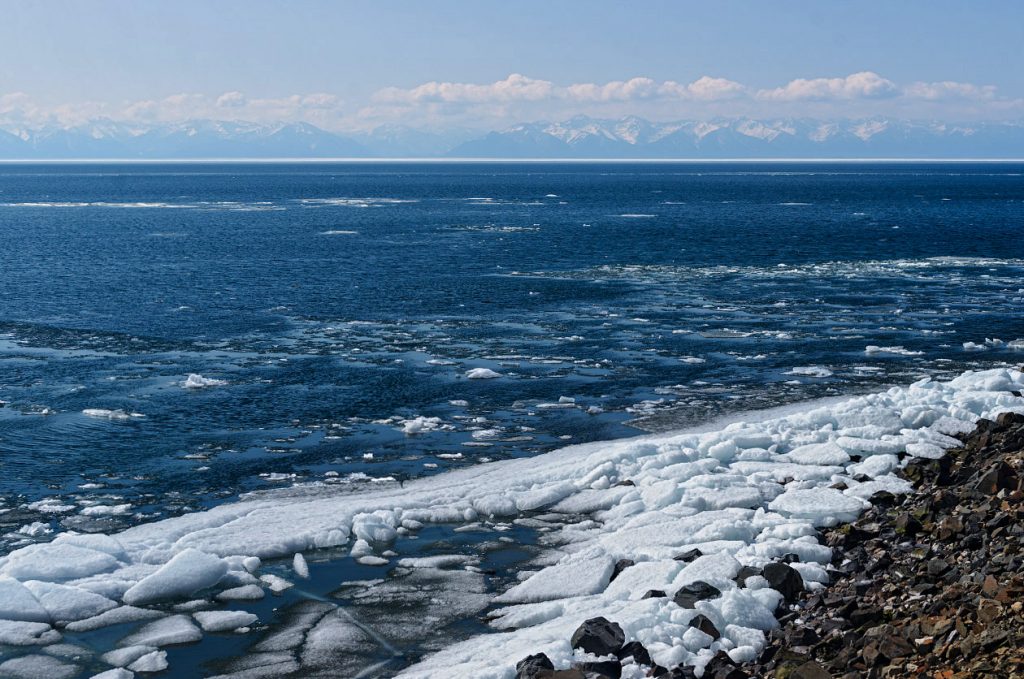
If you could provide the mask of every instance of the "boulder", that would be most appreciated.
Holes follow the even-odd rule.
[[[542,653],[532,655],[528,656],[517,663],[516,668],[516,679],[536,679],[541,671],[546,670],[554,670],[553,664],[546,654]]]
[[[683,608],[694,608],[697,601],[716,598],[721,595],[721,591],[717,588],[703,581],[696,581],[681,588],[676,594],[674,598],[675,603]]]
[[[616,655],[625,643],[625,635],[622,629],[617,623],[611,622],[603,617],[597,617],[585,621],[574,633],[571,638],[572,648],[579,649],[598,656]]]
[[[781,593],[786,601],[794,601],[803,590],[803,580],[799,573],[789,565],[782,563],[774,562],[767,564],[764,568],[762,575],[768,582],[770,587]]]

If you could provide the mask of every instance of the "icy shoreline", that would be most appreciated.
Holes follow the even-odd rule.
[[[350,554],[369,564],[388,562],[387,549],[397,536],[415,532],[425,523],[469,523],[491,519],[535,521],[529,514],[544,512],[549,524],[543,568],[494,599],[502,605],[491,624],[507,632],[475,637],[435,654],[403,672],[408,677],[468,676],[493,679],[514,677],[516,660],[544,651],[560,668],[573,660],[568,637],[581,621],[597,615],[616,616],[630,641],[641,641],[660,665],[703,665],[719,650],[746,656],[762,647],[780,595],[760,582],[740,589],[733,580],[743,565],[759,566],[789,553],[800,555],[799,571],[807,587],[821,587],[831,552],[817,541],[815,527],[855,520],[876,491],[908,492],[908,484],[891,473],[910,457],[937,457],[958,442],[949,435],[969,431],[977,419],[1008,411],[1024,412],[1024,374],[1014,369],[966,374],[946,383],[927,381],[826,405],[784,411],[760,422],[735,422],[719,429],[573,446],[537,457],[486,464],[395,487],[340,495],[328,488],[297,488],[129,529],[114,535],[59,535],[53,542],[21,548],[0,560],[0,643],[32,647],[58,643],[61,629],[84,629],[160,617],[120,643],[125,648],[144,646],[156,666],[161,646],[192,641],[229,620],[224,616],[169,614],[167,604],[198,598],[257,596],[286,585],[260,572],[260,560],[351,543]],[[667,598],[640,598],[649,590],[672,592],[698,579],[721,589],[721,596],[684,610]],[[687,634],[689,620],[699,612],[710,618],[725,635],[714,642]],[[672,558],[693,547],[705,554],[687,565]],[[637,562],[610,583],[613,568],[619,558]],[[161,633],[144,631],[159,623],[168,628]],[[453,564],[422,564],[439,570]],[[829,488],[840,480],[847,490]]]

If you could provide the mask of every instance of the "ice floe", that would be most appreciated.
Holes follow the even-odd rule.
[[[188,389],[199,389],[226,385],[227,381],[219,379],[205,377],[199,374],[188,374],[188,377],[180,383],[180,387]]]
[[[486,368],[475,368],[466,371],[465,376],[469,379],[491,379],[501,377],[501,374],[493,370]]]
[[[260,573],[262,558],[289,558],[297,577],[309,569],[300,553],[350,545],[350,555],[364,565],[389,565],[415,573],[460,573],[476,577],[465,557],[397,558],[391,548],[399,531],[416,531],[426,524],[526,520],[525,512],[545,511],[547,553],[532,566],[537,569],[497,596],[493,624],[501,633],[471,638],[428,657],[403,672],[410,677],[474,676],[483,679],[511,679],[517,659],[542,650],[561,668],[574,657],[568,638],[581,621],[599,614],[620,623],[629,640],[641,641],[662,666],[686,663],[700,667],[720,649],[742,656],[759,650],[781,595],[754,577],[741,589],[733,580],[742,566],[760,567],[787,554],[798,554],[805,587],[821,587],[831,552],[815,539],[815,527],[854,519],[876,491],[907,492],[910,486],[892,472],[912,456],[936,457],[957,442],[950,435],[970,429],[978,418],[1024,409],[1024,375],[1017,370],[999,369],[966,374],[947,382],[928,380],[849,400],[807,404],[694,431],[572,446],[538,457],[477,465],[404,484],[343,490],[327,484],[271,491],[208,510],[137,526],[111,536],[64,533],[49,543],[26,546],[0,559],[0,642],[40,647],[60,641],[59,629],[85,630],[134,621],[144,624],[120,641],[120,648],[145,647],[126,667],[148,672],[166,662],[161,647],[199,640],[205,631],[246,627],[254,620],[227,610],[167,613],[167,603],[195,600],[244,601],[293,586],[275,573]],[[696,580],[712,584],[721,594],[683,610],[669,598],[639,598],[649,588],[671,593]],[[716,641],[687,631],[689,619],[700,612],[726,633]],[[316,639],[331,648],[334,631],[352,634],[352,627],[332,618]],[[308,660],[268,649],[263,659],[301,665]],[[613,565],[622,558],[637,562],[612,582]],[[687,564],[673,558],[694,548],[703,555]],[[31,655],[13,668],[45,662]],[[473,590],[474,608],[485,593]]]

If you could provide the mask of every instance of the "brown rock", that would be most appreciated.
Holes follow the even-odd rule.
[[[797,667],[788,675],[788,679],[832,679],[832,674],[819,664],[813,661],[809,661]]]
[[[977,617],[980,622],[987,624],[991,623],[1000,616],[1002,609],[1002,605],[998,602],[991,599],[982,599],[978,606]]]

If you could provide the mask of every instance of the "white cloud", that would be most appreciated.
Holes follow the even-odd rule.
[[[705,76],[687,85],[671,81],[659,81],[646,77],[635,77],[628,80],[603,83],[576,83],[561,87],[549,81],[536,79],[519,74],[512,74],[506,78],[489,84],[480,84],[432,81],[409,89],[390,87],[378,91],[372,98],[376,103],[389,105],[448,104],[476,105],[549,101],[602,102],[624,102],[663,99],[699,100],[708,101],[735,97],[745,90],[744,85],[730,80]]]
[[[774,88],[755,89],[733,80],[705,75],[687,83],[641,76],[622,80],[561,84],[516,73],[491,83],[432,81],[408,88],[389,87],[372,94],[367,101],[350,106],[329,92],[302,93],[264,98],[232,89],[217,95],[184,92],[164,97],[118,102],[41,103],[22,91],[0,95],[0,125],[13,129],[50,125],[75,126],[100,117],[140,125],[202,118],[240,120],[262,123],[303,121],[335,131],[363,130],[385,123],[442,128],[497,129],[523,121],[561,120],[580,114],[607,118],[635,115],[655,120],[706,119],[717,117],[775,118],[803,116],[831,119],[879,116],[937,118],[954,121],[1018,118],[1024,110],[1024,101],[1000,96],[994,86],[952,81],[897,83],[869,70],[841,77],[795,79]]]
[[[779,88],[759,90],[756,97],[763,100],[774,101],[872,99],[891,97],[899,94],[899,89],[895,83],[871,71],[863,71],[844,77],[804,79],[796,79]]]
[[[704,101],[711,101],[729,99],[743,95],[746,91],[746,87],[739,83],[728,79],[704,76],[686,86],[687,92],[692,98]]]
[[[246,102],[246,98],[244,94],[238,91],[230,91],[219,96],[216,101],[216,106],[223,108],[231,108],[244,106]]]
[[[410,89],[403,89],[391,87],[380,90],[374,95],[374,100],[383,103],[475,103],[519,101],[538,101],[550,97],[555,88],[551,82],[529,78],[520,74],[511,74],[505,79],[489,84],[477,84],[446,82],[429,82]]]
[[[906,96],[925,100],[934,101],[953,99],[963,99],[979,101],[984,100],[993,100],[996,96],[996,87],[991,85],[980,86],[969,83],[950,81],[943,81],[939,82],[916,82],[906,87],[904,91]]]

